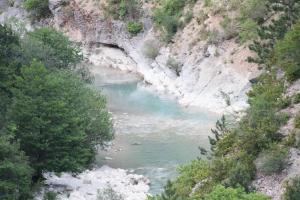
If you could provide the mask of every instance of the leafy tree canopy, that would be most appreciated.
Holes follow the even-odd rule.
[[[34,61],[31,66],[22,68],[21,72],[21,76],[17,78],[13,101],[10,111],[10,115],[11,122],[16,128],[16,139],[20,141],[21,148],[29,156],[31,164],[35,170],[39,173],[43,171],[53,171],[57,172],[68,171],[79,171],[88,166],[93,159],[96,145],[103,145],[105,141],[112,139],[113,135],[110,117],[105,107],[105,99],[73,75],[64,71],[48,71],[42,64]]]

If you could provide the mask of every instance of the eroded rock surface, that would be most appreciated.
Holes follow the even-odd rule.
[[[210,45],[205,41],[200,41],[202,26],[198,21],[196,17],[182,30],[180,30],[174,38],[171,44],[161,44],[159,54],[155,60],[147,59],[142,53],[143,46],[146,41],[159,41],[159,36],[153,29],[150,9],[145,5],[143,6],[144,10],[141,19],[144,26],[143,32],[133,37],[127,31],[126,23],[122,21],[109,19],[106,15],[101,5],[106,2],[103,0],[98,2],[91,0],[79,1],[81,0],[70,0],[65,3],[61,0],[50,0],[50,7],[54,15],[53,26],[65,31],[73,40],[83,43],[89,50],[89,61],[97,65],[102,64],[109,65],[141,74],[145,81],[150,84],[157,90],[161,92],[166,92],[175,96],[184,105],[200,106],[217,112],[221,112],[225,110],[239,110],[246,107],[246,93],[250,87],[249,81],[257,71],[256,66],[245,61],[251,54],[246,45],[242,46],[237,45],[233,40],[227,40],[215,45]],[[220,17],[211,15],[204,23],[208,29],[214,29],[221,19]],[[174,57],[182,66],[181,72],[179,73],[167,66],[167,61],[170,57]],[[107,46],[113,46],[122,50],[127,59],[120,59],[119,52],[107,54]],[[195,17],[202,7],[203,1],[198,1],[195,6],[194,11]],[[227,100],[223,99],[225,93]],[[110,63],[106,62],[110,59]]]
[[[145,200],[147,196],[149,189],[149,180],[145,177],[141,175],[137,175],[128,173],[127,170],[119,169],[115,169],[105,166],[98,169],[88,170],[76,176],[68,173],[64,173],[59,176],[51,173],[44,174],[46,179],[45,184],[49,186],[43,188],[43,191],[40,192],[35,199],[38,200],[42,200],[44,192],[49,191],[54,191],[59,194],[58,198],[61,200],[97,200],[98,193],[100,193],[107,188],[111,188],[115,193],[122,196],[124,200]]]

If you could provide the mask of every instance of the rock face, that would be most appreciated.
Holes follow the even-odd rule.
[[[172,44],[160,44],[159,54],[155,60],[148,59],[142,54],[145,41],[157,41],[159,37],[152,27],[152,22],[149,9],[147,9],[147,4],[143,6],[144,10],[142,20],[144,27],[143,32],[134,37],[127,33],[126,22],[106,18],[102,6],[103,0],[97,2],[92,0],[69,0],[67,4],[61,0],[50,0],[50,7],[54,16],[52,25],[64,31],[75,41],[82,42],[88,50],[88,58],[90,62],[98,65],[107,65],[124,70],[135,72],[141,75],[146,82],[151,84],[157,91],[169,93],[176,97],[183,105],[203,107],[217,112],[221,112],[225,110],[239,110],[246,107],[246,93],[250,87],[249,79],[253,77],[253,73],[257,72],[255,65],[248,64],[245,60],[250,54],[249,50],[243,46],[239,46],[232,40],[227,40],[216,45],[210,45],[204,41],[199,41],[199,37],[202,27],[195,18],[181,30],[175,36]],[[167,66],[167,62],[170,57],[175,58],[182,67],[181,73],[179,73]],[[212,29],[217,20],[220,20],[218,16],[211,16],[204,22],[207,27]],[[198,1],[195,6],[194,11],[195,16],[202,8],[203,1]],[[120,52],[124,55],[119,57]],[[126,57],[126,59],[121,59],[121,57]]]
[[[35,199],[38,200],[43,200],[43,194],[47,191],[54,191],[59,194],[58,198],[61,200],[93,200],[109,198],[107,194],[103,196],[99,197],[105,190],[112,191],[115,195],[122,196],[122,199],[127,200],[144,200],[147,198],[147,194],[149,190],[149,180],[143,176],[140,175],[130,174],[125,170],[121,169],[113,169],[109,167],[105,166],[104,167],[90,171],[88,170],[76,176],[66,173],[62,173],[60,177],[50,173],[44,175],[46,179],[45,184],[49,186],[38,194]]]

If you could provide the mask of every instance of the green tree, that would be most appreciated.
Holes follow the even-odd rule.
[[[67,72],[61,71],[49,71],[39,63],[35,62],[30,66],[22,68],[21,72],[21,76],[17,78],[16,85],[16,89],[14,89],[14,101],[10,109],[10,115],[11,123],[15,124],[16,128],[16,140],[20,141],[20,147],[29,157],[31,164],[36,171],[38,175],[45,171],[53,171],[57,172],[68,171],[76,172],[82,170],[90,164],[94,157],[96,146],[103,145],[105,141],[111,140],[113,136],[112,126],[110,120],[110,116],[107,111],[105,99],[99,93],[92,90],[88,86],[73,75]]]
[[[7,109],[11,102],[12,94],[11,90],[14,84],[15,76],[18,72],[20,66],[17,64],[16,59],[19,55],[20,43],[19,39],[13,32],[9,27],[0,25],[0,81],[0,97],[1,101],[0,102],[0,130],[4,126],[6,115]]]
[[[24,58],[28,61],[24,64],[29,64],[34,58],[42,62],[47,68],[70,69],[74,69],[77,64],[82,61],[83,58],[79,48],[78,48],[62,33],[55,30],[51,28],[40,28],[28,33],[27,37],[23,40],[23,50]]]
[[[27,162],[27,158],[21,150],[20,152],[19,146],[15,143],[10,142],[8,137],[2,134],[0,137],[0,200],[15,200],[30,199],[31,195],[31,180],[32,170],[29,166],[29,163]]]

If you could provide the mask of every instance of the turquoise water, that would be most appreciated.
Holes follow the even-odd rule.
[[[99,151],[96,162],[100,165],[108,165],[115,168],[119,168],[128,169],[135,173],[147,176],[151,182],[151,193],[155,194],[160,192],[167,179],[174,177],[176,174],[176,165],[185,163],[199,156],[198,146],[208,147],[208,136],[218,116],[212,113],[194,108],[190,109],[183,108],[173,99],[167,96],[157,94],[141,85],[139,80],[133,76],[112,70],[102,69],[95,77],[95,86],[107,96],[109,110],[112,112],[115,130],[116,130],[116,138],[111,148],[107,151]]]

